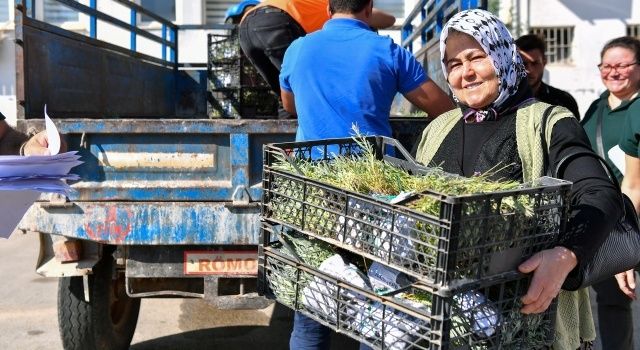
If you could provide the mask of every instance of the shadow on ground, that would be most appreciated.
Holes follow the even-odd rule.
[[[276,304],[269,324],[264,326],[225,326],[194,330],[188,330],[191,324],[195,324],[200,322],[199,318],[210,316],[213,310],[199,310],[199,312],[193,312],[187,309],[193,304],[183,304],[180,320],[180,327],[186,330],[182,333],[158,338],[138,343],[131,346],[131,350],[179,350],[183,349],[194,350],[259,350],[264,349],[273,350],[288,349],[289,336],[292,328],[293,318],[293,312],[288,308]],[[358,349],[358,343],[345,336],[333,333],[332,338],[332,344],[331,349],[342,350],[353,350]]]

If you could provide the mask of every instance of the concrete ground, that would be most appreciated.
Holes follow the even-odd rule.
[[[218,310],[199,299],[143,299],[137,327],[131,346],[131,350],[208,350],[287,349],[293,314],[289,309],[276,304],[261,310]],[[57,279],[41,277],[34,272],[38,249],[37,236],[32,234],[24,235],[15,232],[8,240],[0,239],[0,350],[50,350],[63,349],[58,332],[57,307]],[[344,336],[334,335],[331,349],[358,349],[358,343]]]
[[[292,311],[278,305],[274,305],[263,310],[241,311],[217,310],[201,300],[193,299],[144,299],[131,349],[136,350],[178,350],[182,349],[197,350],[230,350],[287,349],[292,322]],[[38,243],[36,235],[13,234],[9,240],[0,240],[0,349],[52,350],[63,349],[59,337],[56,303],[57,279],[42,278],[34,272]],[[357,349],[358,345],[354,340],[334,334],[332,349]],[[635,348],[640,350],[640,327],[636,326]],[[635,313],[640,320],[640,304],[635,302]],[[597,349],[603,348],[597,343]]]

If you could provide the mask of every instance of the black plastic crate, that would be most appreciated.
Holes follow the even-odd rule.
[[[246,57],[240,47],[237,29],[233,29],[224,34],[208,34],[208,65],[209,89],[228,88],[238,88],[242,87],[255,88],[269,88],[268,84]]]
[[[244,55],[239,44],[237,28],[222,34],[208,34],[208,95],[209,117],[214,118],[272,118],[278,115],[278,96],[272,93],[269,86],[248,59]]]
[[[208,34],[208,43],[209,53],[208,51],[209,62],[220,63],[234,62],[240,58],[241,52],[237,27],[226,31],[225,33],[214,33]]]
[[[308,142],[273,144],[264,146],[263,204],[262,217],[270,222],[284,225],[404,272],[441,291],[474,282],[491,279],[514,272],[520,262],[537,252],[554,246],[566,223],[568,198],[571,182],[545,177],[514,190],[482,194],[455,196],[426,191],[417,195],[429,197],[440,209],[437,217],[410,209],[404,204],[390,204],[370,196],[352,192],[306,178],[297,173],[274,169],[276,162],[288,157],[300,157],[317,162],[328,162],[337,154],[359,157],[361,149],[354,139],[336,139]],[[419,166],[395,140],[381,137],[370,137],[365,140],[374,145],[380,158],[416,174],[423,174],[434,170]],[[524,212],[513,203],[528,202],[530,211]],[[382,150],[394,149],[395,156],[382,155]]]
[[[278,106],[278,102],[269,88],[229,88],[227,89],[218,89],[209,91],[210,96],[209,101],[209,116],[215,118],[262,118],[270,118],[277,115]]]
[[[231,62],[215,64],[212,64],[209,69],[208,76],[209,84],[208,89],[212,90],[228,88],[241,88],[250,89],[263,88],[268,89],[268,86],[262,77],[250,63],[240,64],[240,60],[236,62]]]
[[[470,289],[451,290],[449,296],[440,296],[427,286],[416,284],[388,293],[383,296],[357,286],[298,261],[277,243],[270,246],[259,246],[258,292],[306,315],[336,331],[347,335],[376,349],[424,349],[434,350],[457,349],[538,349],[549,345],[553,342],[555,321],[555,300],[546,312],[535,315],[525,315],[520,312],[521,306],[520,298],[526,293],[530,280],[528,276],[520,276],[492,284],[477,285]]]

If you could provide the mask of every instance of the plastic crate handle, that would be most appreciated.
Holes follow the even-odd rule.
[[[406,150],[402,144],[396,139],[384,136],[378,136],[382,141],[382,151],[388,146],[394,146],[395,150],[400,152],[407,162],[414,166],[421,166],[415,159],[410,152]]]

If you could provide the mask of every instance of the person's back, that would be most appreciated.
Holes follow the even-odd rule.
[[[295,93],[296,108],[299,120],[298,140],[348,136],[352,124],[356,124],[361,131],[389,136],[391,132],[388,120],[392,101],[397,92],[405,93],[414,89],[427,79],[423,72],[410,65],[420,65],[389,38],[380,36],[374,32],[363,22],[353,19],[340,18],[330,20],[321,31],[316,32],[299,39],[292,44],[286,54],[281,77],[281,87]],[[401,65],[410,67],[398,69]],[[411,77],[401,76],[412,73]]]
[[[329,15],[327,12],[328,0],[265,0],[259,6],[272,6],[283,10],[299,23],[306,33],[310,33],[320,29],[325,22],[329,19]]]

